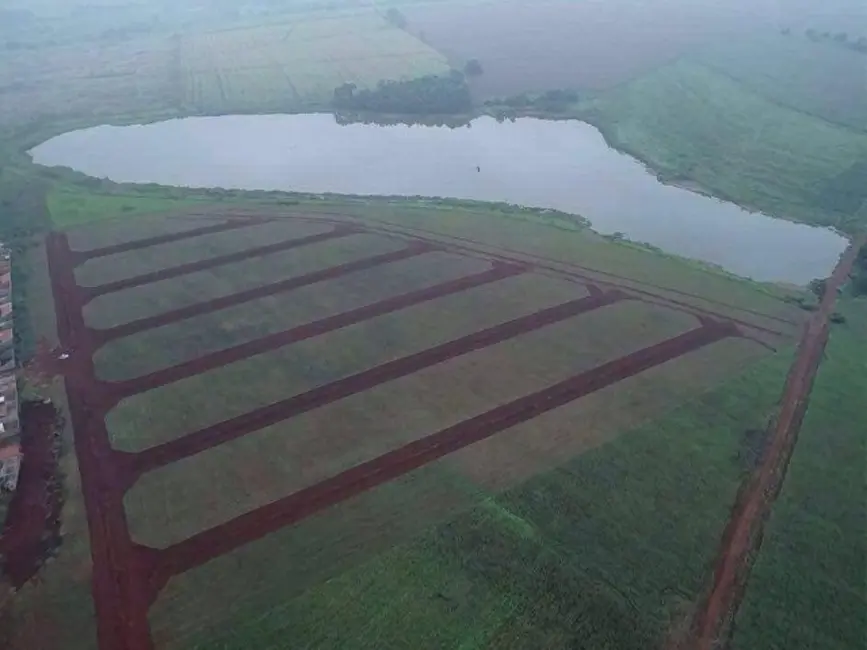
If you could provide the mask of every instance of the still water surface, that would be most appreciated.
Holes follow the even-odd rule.
[[[90,175],[122,182],[155,183],[179,186],[277,190],[372,195],[432,196],[507,202],[534,207],[551,208],[582,215],[601,233],[621,232],[633,240],[647,242],[666,251],[719,265],[734,273],[759,280],[801,283],[829,274],[847,241],[832,231],[793,223],[746,211],[733,204],[660,183],[641,163],[608,147],[597,129],[581,121],[549,121],[526,118],[500,123],[484,116],[461,128],[414,126],[340,125],[328,114],[302,115],[232,116],[178,119],[153,124],[121,127],[103,126],[66,133],[41,144],[31,152],[37,164],[67,166]]]

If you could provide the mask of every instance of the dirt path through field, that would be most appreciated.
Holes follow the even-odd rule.
[[[795,360],[789,371],[775,421],[772,425],[767,449],[760,464],[743,484],[722,538],[710,587],[694,616],[684,639],[671,639],[667,647],[679,650],[713,650],[728,645],[733,625],[756,554],[760,546],[765,522],[784,481],[785,475],[807,407],[814,380],[829,336],[830,318],[835,306],[838,290],[848,278],[860,247],[867,239],[864,235],[852,243],[840,259],[828,282],[819,308],[806,323]]]
[[[13,497],[0,542],[0,554],[4,559],[3,570],[15,588],[20,588],[35,574],[50,552],[60,541],[60,512],[62,504],[62,492],[57,470],[57,412],[52,404],[35,401],[23,403],[21,410],[23,460],[17,489]]]

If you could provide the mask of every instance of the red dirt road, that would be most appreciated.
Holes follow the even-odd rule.
[[[699,316],[700,327],[623,357],[415,441],[259,509],[162,550],[134,544],[130,536],[123,504],[124,493],[141,473],[227,441],[390,380],[618,300],[631,299],[658,304],[630,290],[604,290],[586,281],[590,296],[531,314],[381,365],[137,454],[118,452],[111,447],[104,417],[117,400],[285,345],[401,309],[529,271],[536,266],[524,260],[476,255],[492,263],[488,270],[387,299],[124,382],[107,382],[96,379],[92,356],[101,341],[84,323],[83,308],[89,297],[108,286],[88,288],[78,287],[73,269],[83,258],[100,256],[103,249],[80,252],[70,251],[66,235],[53,232],[46,241],[61,349],[71,356],[57,363],[64,375],[91,539],[94,596],[101,650],[152,650],[147,611],[168,579],[338,502],[404,474],[466,446],[622,380],[720,340],[745,335],[734,321]],[[262,254],[262,247],[196,263],[194,270]],[[442,244],[393,234],[408,242],[408,248],[393,254],[406,255],[423,248],[443,248]],[[192,307],[196,314],[210,311],[229,301],[243,301],[249,292],[244,292]],[[129,249],[180,238],[175,234],[121,244]],[[162,325],[190,315],[183,309],[155,317]],[[141,284],[165,278],[165,271],[132,279]],[[343,224],[326,234],[363,231],[359,226]],[[339,275],[358,269],[345,265],[321,272]],[[186,265],[165,270],[174,278],[191,270]],[[284,283],[275,283],[267,291],[288,290]]]
[[[15,588],[19,588],[35,575],[50,550],[60,542],[60,512],[62,504],[62,492],[57,471],[56,443],[57,425],[57,413],[53,405],[36,402],[24,402],[21,408],[23,462],[20,473],[18,486],[7,514],[3,535],[0,539],[0,555],[5,558],[3,569]]]
[[[538,329],[628,298],[625,293],[611,291],[575,300],[500,324],[422,351],[383,364],[219,423],[172,441],[135,453],[117,452],[120,462],[128,458],[130,480],[134,481],[142,474],[169,463],[174,462],[284,420],[307,412],[395,379],[406,376],[445,361],[516,337]]]
[[[295,239],[291,239],[206,259],[179,265],[97,286],[91,287],[82,287],[78,288],[86,302],[98,296],[184,275],[221,265],[244,260],[253,257],[284,251],[314,243],[318,243],[355,234],[357,230],[347,225],[337,225],[333,230],[326,232]]]
[[[318,283],[344,275],[407,259],[436,249],[425,242],[413,242],[403,249],[335,266],[261,286],[204,302],[195,303],[187,306],[130,322],[114,327],[103,329],[89,328],[95,345],[101,345],[112,340],[128,336],[167,324],[201,315],[275,294],[292,290]]]
[[[829,281],[818,311],[814,313],[805,326],[796,357],[788,373],[778,413],[772,428],[769,444],[760,464],[743,486],[724,532],[710,590],[694,617],[686,643],[674,641],[673,646],[701,650],[713,650],[728,644],[734,621],[764,529],[764,523],[782,486],[808,404],[810,394],[829,335],[830,325],[829,317],[833,312],[838,290],[847,280],[860,247],[867,239],[863,237],[851,244],[839,261]]]

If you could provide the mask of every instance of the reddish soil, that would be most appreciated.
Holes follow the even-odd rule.
[[[21,404],[22,448],[24,456],[19,478],[19,483],[7,515],[3,535],[0,539],[0,554],[5,560],[3,564],[4,572],[15,588],[19,588],[34,576],[51,551],[60,544],[60,514],[62,503],[62,492],[57,469],[57,459],[60,427],[54,405],[31,401]]]
[[[771,428],[768,445],[760,463],[743,484],[723,535],[710,587],[695,615],[686,640],[674,639],[671,647],[710,650],[728,645],[733,625],[754,560],[761,543],[764,525],[784,481],[787,469],[808,404],[811,391],[829,335],[830,325],[829,317],[833,312],[838,290],[847,280],[860,247],[865,242],[864,238],[851,244],[840,260],[828,282],[819,310],[815,312],[805,326],[796,357],[788,373],[777,416]]]
[[[415,305],[504,279],[525,272],[523,267],[498,263],[489,270],[383,300],[235,346],[167,368],[131,379],[117,382],[94,381],[94,386],[99,385],[106,399],[114,403],[126,397],[214,369],[259,354]]]
[[[130,480],[135,481],[141,474],[276,423],[309,411],[456,357],[490,346],[589,311],[626,299],[627,295],[615,290],[568,302],[494,326],[402,358],[397,359],[255,410],[138,453],[117,452],[120,463],[128,458]]]
[[[700,327],[663,342],[628,355],[481,414],[406,445],[275,502],[197,535],[159,552],[152,586],[159,588],[173,575],[189,570],[276,530],[383,483],[403,475],[448,454],[627,378],[727,337],[740,335],[736,327],[728,323],[706,322]]]
[[[94,600],[97,612],[100,647],[104,650],[148,650],[153,647],[148,626],[148,608],[168,579],[317,511],[419,467],[438,458],[598,390],[724,338],[744,336],[735,322],[700,316],[700,327],[593,369],[397,449],[276,502],[162,550],[141,546],[131,541],[123,505],[124,493],[141,473],[387,381],[615,301],[628,298],[656,302],[629,290],[604,290],[584,281],[591,296],[559,305],[387,363],[138,454],[124,454],[111,449],[104,416],[118,399],[144,391],[285,345],[430,300],[525,272],[531,266],[524,260],[474,253],[492,263],[492,269],[395,297],[269,336],[129,381],[107,382],[96,380],[92,355],[102,341],[84,324],[83,307],[93,292],[104,292],[104,286],[88,290],[77,285],[73,271],[83,256],[70,250],[65,234],[51,233],[46,243],[55,301],[60,348],[70,356],[55,363],[63,371],[91,538]],[[190,308],[203,314],[248,298],[248,291]],[[193,270],[263,254],[262,247],[199,263]],[[189,264],[135,279],[141,284],[192,271]],[[443,244],[426,241],[390,255],[408,256]],[[150,327],[190,316],[187,309],[157,316]],[[357,269],[353,263],[311,275],[331,277]],[[340,223],[328,234],[359,231],[359,227]],[[261,291],[288,290],[282,282]],[[321,241],[322,234],[296,241]],[[411,241],[423,238],[387,233]],[[104,249],[95,249],[86,254],[99,257]],[[136,249],[136,241],[121,245]],[[143,331],[148,326],[136,325],[134,331]]]
[[[201,227],[122,243],[90,250],[70,250],[70,258],[77,265],[89,259],[106,256],[129,251],[168,243],[215,233],[236,229],[267,222],[268,219],[261,217],[248,217],[244,218],[230,218],[221,223]]]
[[[128,336],[170,323],[215,311],[279,293],[289,291],[335,278],[343,275],[410,258],[434,250],[433,246],[424,242],[411,242],[406,248],[290,278],[208,301],[194,304],[106,329],[90,328],[90,334],[95,345],[99,346],[112,340]]]
[[[85,303],[98,296],[150,283],[173,278],[214,267],[276,252],[285,251],[294,248],[355,234],[357,230],[347,225],[337,225],[332,231],[279,242],[224,255],[179,265],[97,286],[79,288]]]

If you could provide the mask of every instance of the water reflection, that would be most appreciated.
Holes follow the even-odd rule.
[[[847,241],[833,232],[745,211],[734,205],[675,187],[663,185],[638,162],[609,148],[596,128],[579,121],[549,121],[527,118],[501,122],[484,116],[460,128],[412,125],[338,124],[330,114],[185,118],[147,125],[120,127],[102,126],[68,133],[43,143],[31,152],[36,162],[47,165],[65,165],[91,175],[123,182],[152,182],[170,185],[375,195],[430,196],[499,201],[582,214],[602,233],[622,232],[631,239],[651,243],[660,249],[722,266],[729,271],[761,280],[802,283],[828,274]]]

